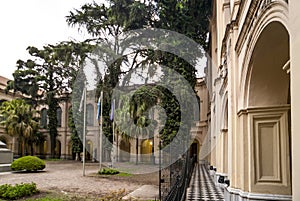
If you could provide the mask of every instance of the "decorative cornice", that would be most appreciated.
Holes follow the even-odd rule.
[[[252,0],[250,4],[250,6],[246,15],[246,18],[242,26],[241,32],[239,34],[235,48],[236,52],[239,54],[240,54],[242,47],[245,42],[245,41],[250,34],[251,36],[252,31],[251,30],[256,26],[253,26],[257,23],[257,19],[259,19],[261,14],[263,13],[270,8],[271,8],[272,5],[280,2],[284,2],[287,3],[287,1],[285,0]],[[239,22],[237,23],[240,23],[240,15],[239,18]]]
[[[270,111],[275,111],[273,112],[277,111],[290,110],[290,106],[289,104],[285,104],[285,105],[266,106],[251,107],[243,109],[240,109],[237,114],[239,116],[246,115],[250,113],[254,113]]]
[[[238,37],[237,42],[235,48],[235,50],[239,53],[241,49],[243,43],[246,38],[248,32],[251,27],[256,12],[260,1],[258,0],[252,0],[250,6],[246,15],[246,18],[244,23],[242,27],[242,29]],[[240,20],[240,13],[238,14],[239,18],[239,22]],[[241,9],[240,7],[239,12]]]

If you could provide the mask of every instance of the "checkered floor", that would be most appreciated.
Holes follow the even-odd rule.
[[[196,164],[194,170],[189,187],[187,191],[187,201],[197,200],[202,201],[206,200],[207,201],[223,201],[224,199],[224,194],[222,190],[218,187],[216,187],[214,183],[205,166],[206,165],[200,165]]]

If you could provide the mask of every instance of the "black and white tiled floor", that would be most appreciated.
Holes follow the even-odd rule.
[[[224,199],[224,194],[221,188],[217,187],[214,183],[212,179],[207,170],[205,165],[197,164],[196,163],[194,170],[187,193],[187,201],[191,201],[195,200],[200,201],[223,201]]]

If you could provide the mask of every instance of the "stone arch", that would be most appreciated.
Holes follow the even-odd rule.
[[[249,92],[248,86],[250,76],[252,70],[251,66],[252,56],[257,43],[262,33],[269,24],[277,22],[282,25],[288,33],[288,24],[289,20],[288,15],[288,4],[283,1],[276,1],[272,3],[273,5],[262,11],[256,19],[257,19],[249,32],[249,37],[246,43],[247,51],[246,49],[245,57],[243,58],[240,81],[240,98],[241,102],[238,107],[243,109],[246,108],[248,104],[248,98]],[[239,50],[237,50],[239,55]]]
[[[254,49],[251,59],[249,68],[250,68],[248,79],[247,88],[247,107],[258,106],[281,105],[287,104],[288,99],[289,81],[289,75],[282,68],[289,60],[289,35],[286,29],[281,23],[277,22],[271,22],[265,29],[262,33]],[[280,91],[285,94],[279,94],[278,91]]]
[[[246,129],[248,126],[249,136],[250,157],[254,160],[250,160],[250,174],[253,179],[251,184],[251,190],[258,193],[274,192],[287,195],[291,194],[290,163],[290,134],[289,130],[290,125],[288,115],[290,111],[290,107],[288,103],[290,79],[289,75],[283,68],[289,61],[289,34],[286,28],[282,23],[274,20],[266,24],[257,39],[250,57],[245,84],[245,98],[244,107],[247,109],[242,113],[247,115],[248,121],[242,124]]]
[[[224,173],[228,173],[228,154],[229,156],[228,147],[228,109],[228,94],[226,93],[223,99],[222,110],[222,114],[221,112],[222,117],[221,122],[221,137],[223,142],[222,145],[222,156],[221,167],[221,171]]]
[[[69,140],[67,144],[68,148],[67,146],[67,152],[68,158],[70,158],[74,160],[75,158],[75,154],[73,154],[72,149],[72,140]]]
[[[121,162],[129,162],[130,160],[130,153],[131,145],[129,141],[130,140],[124,140],[122,139],[120,143],[120,147],[119,160]]]
[[[151,162],[151,157],[152,153],[153,143],[152,139],[146,139],[142,141],[141,146],[141,161],[144,162]]]
[[[60,158],[61,156],[61,144],[60,140],[57,139],[56,142],[55,152],[55,156],[56,158]]]
[[[88,140],[86,144],[86,160],[92,160],[93,156],[93,142],[90,140]]]
[[[200,155],[200,148],[201,144],[200,144],[198,139],[194,139],[193,143],[190,145],[190,157],[194,157],[195,162],[198,162],[200,158],[199,159]]]

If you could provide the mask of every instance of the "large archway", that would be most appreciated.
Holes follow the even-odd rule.
[[[141,161],[144,162],[148,163],[151,162],[152,150],[153,144],[153,140],[149,139],[145,139],[147,140],[143,140],[141,144]]]
[[[131,145],[129,141],[130,140],[121,140],[120,145],[120,149],[119,158],[118,158],[120,162],[129,162],[130,160],[130,149]]]
[[[247,109],[249,134],[250,150],[251,181],[250,186],[251,191],[261,193],[269,193],[291,195],[291,181],[290,176],[291,172],[290,159],[290,125],[289,118],[290,108],[289,101],[290,97],[289,86],[290,81],[289,74],[283,68],[289,61],[289,34],[285,27],[280,22],[272,22],[265,27],[258,39],[252,55],[249,67],[249,72],[247,92]]]

